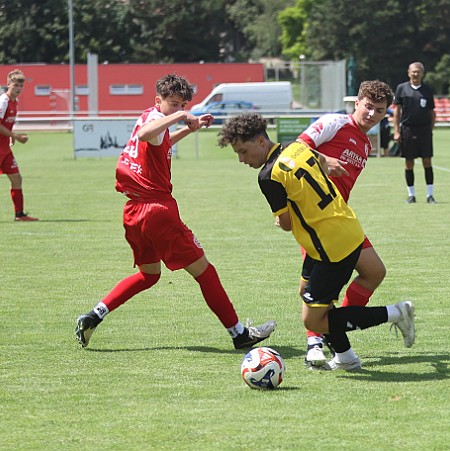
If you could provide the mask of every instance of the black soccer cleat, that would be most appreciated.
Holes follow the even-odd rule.
[[[98,325],[102,320],[94,312],[90,312],[82,315],[77,319],[77,325],[75,329],[75,334],[78,341],[83,347],[87,347],[89,343],[91,337],[93,333]]]

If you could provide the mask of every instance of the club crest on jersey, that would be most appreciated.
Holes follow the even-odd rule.
[[[201,249],[202,249],[202,246],[198,239],[197,239],[195,235],[193,237],[193,241],[196,246]]]
[[[285,156],[281,158],[280,159],[278,163],[278,164],[281,170],[288,172],[294,169],[295,167],[295,162],[290,158]]]

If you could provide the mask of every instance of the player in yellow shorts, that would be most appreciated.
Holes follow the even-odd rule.
[[[365,234],[357,218],[327,174],[326,160],[323,156],[305,144],[295,142],[285,148],[269,139],[264,118],[256,113],[245,113],[230,119],[224,124],[220,132],[219,145],[223,147],[230,145],[239,157],[239,161],[253,168],[261,168],[258,178],[259,185],[280,225],[283,230],[292,232],[297,241],[313,260],[311,275],[302,296],[303,300],[302,316],[305,327],[315,332],[324,334],[335,352],[335,357],[324,366],[328,369],[356,370],[361,368],[361,362],[351,347],[346,331],[363,329],[388,322],[395,324],[401,330],[406,348],[412,346],[415,339],[414,310],[411,301],[405,301],[385,307],[364,307],[358,306],[333,308],[343,287],[349,280],[358,259]]]

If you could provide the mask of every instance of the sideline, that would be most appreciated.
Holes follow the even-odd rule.
[[[450,169],[437,166],[433,165],[434,168],[437,169],[447,172],[449,172],[450,174]]]

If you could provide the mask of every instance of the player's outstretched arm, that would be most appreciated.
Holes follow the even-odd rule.
[[[329,175],[337,177],[338,176],[349,175],[348,171],[346,170],[344,166],[348,163],[337,158],[324,156],[325,155],[319,154],[324,157],[327,168],[328,174]],[[322,166],[324,166],[323,163]]]
[[[323,168],[327,167],[326,172],[328,175],[335,176],[349,175],[348,171],[344,167],[348,163],[344,161],[337,158],[329,157],[320,153],[320,152],[315,149],[312,149],[310,145],[305,141],[299,138],[295,141],[305,145],[313,150],[326,160],[323,164],[321,159],[321,164]]]
[[[189,134],[200,129],[204,127],[208,127],[214,122],[214,118],[211,114],[207,114],[200,116],[195,116],[189,113],[186,113],[186,117],[184,121],[186,123],[186,127],[184,127],[171,133],[171,140],[173,144],[179,141]]]
[[[185,120],[186,114],[188,114],[183,111],[178,111],[178,112],[165,116],[156,119],[146,123],[141,127],[137,133],[137,136],[140,141],[152,142],[152,140],[156,138],[168,128],[173,125],[181,121]]]

